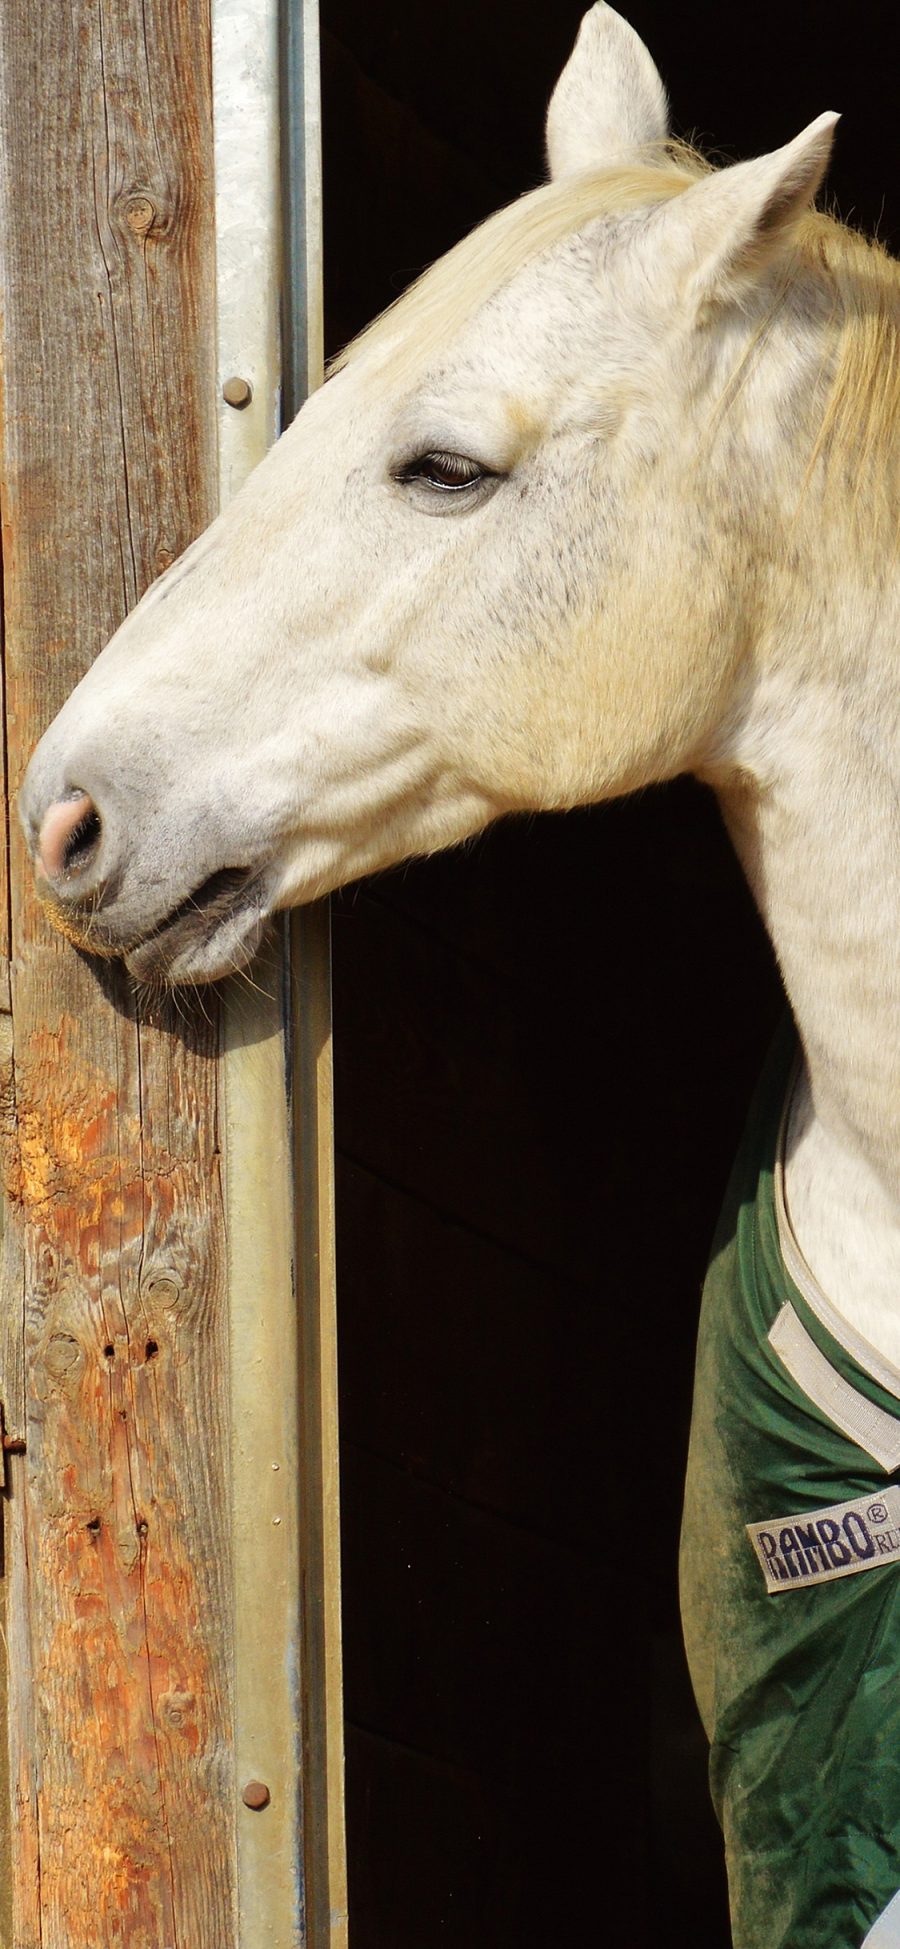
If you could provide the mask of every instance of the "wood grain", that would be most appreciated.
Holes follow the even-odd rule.
[[[234,1938],[224,1256],[217,1125],[216,1012],[139,1026],[121,977],[96,971],[49,933],[35,903],[14,812],[10,824],[13,1073],[0,1098],[7,1214],[2,1393],[28,1453],[14,1464],[9,1544],[10,1754],[16,1841],[12,1897],[14,1949],[128,1944],[128,1949],[219,1949]],[[9,792],[14,795],[37,737],[130,605],[215,512],[212,148],[207,9],[184,0],[79,0],[60,10],[13,0],[0,17],[3,434],[0,454]]]

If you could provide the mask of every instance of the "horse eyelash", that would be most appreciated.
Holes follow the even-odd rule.
[[[458,465],[465,469],[474,468],[478,471],[470,477],[466,475],[457,480],[440,483],[439,491],[454,493],[477,486],[481,480],[496,478],[493,470],[469,456],[442,449],[434,449],[418,455],[395,471],[395,479],[401,482],[411,482],[422,479],[429,464],[444,466],[451,475]]]

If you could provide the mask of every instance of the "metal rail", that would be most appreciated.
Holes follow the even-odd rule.
[[[238,1949],[345,1949],[346,1931],[338,1529],[329,952],[327,913],[321,910],[282,925],[251,987],[238,978],[228,985],[224,1014],[225,1169],[231,1338],[238,1882]],[[278,435],[284,398],[294,412],[322,373],[320,133],[317,0],[212,0],[216,183],[220,495],[223,506]]]

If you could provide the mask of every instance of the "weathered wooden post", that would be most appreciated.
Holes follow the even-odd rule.
[[[133,602],[210,518],[277,430],[282,164],[287,156],[288,235],[315,259],[315,236],[296,219],[311,208],[315,179],[315,9],[311,1],[229,0],[78,0],[63,10],[12,0],[0,15],[0,340],[3,386],[0,480],[4,625],[5,782],[9,843],[0,903],[5,1211],[0,1369],[6,1448],[4,1602],[8,1665],[8,1873],[3,1877],[0,1940],[11,1949],[75,1949],[104,1942],[142,1949],[249,1949],[259,1943],[333,1949],[345,1939],[341,1825],[328,1131],[327,948],[321,916],[297,924],[292,977],[286,935],[275,941],[257,993],[208,994],[141,1018],[122,972],[89,964],[50,931],[35,902],[13,802],[37,736]],[[284,141],[285,77],[278,46],[306,73],[306,118]],[[221,397],[225,377],[249,380],[253,399],[243,412]],[[304,282],[304,324],[316,311],[315,277]]]

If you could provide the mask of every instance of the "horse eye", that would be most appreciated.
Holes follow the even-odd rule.
[[[398,477],[402,482],[421,481],[440,490],[453,492],[470,487],[488,476],[488,470],[473,460],[463,455],[449,452],[430,452],[419,457],[404,467]]]

